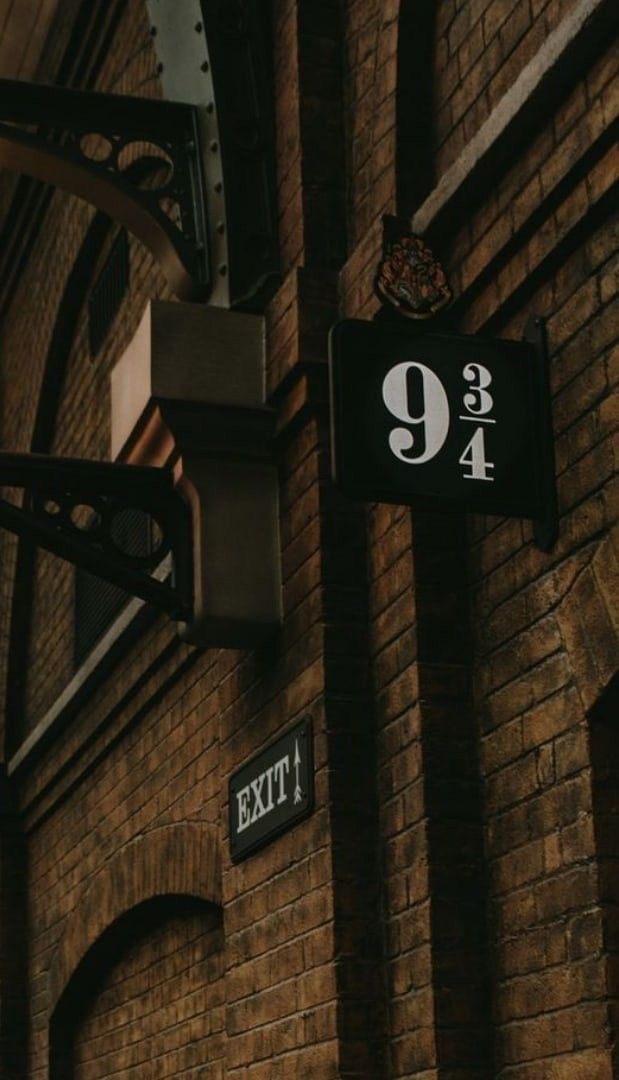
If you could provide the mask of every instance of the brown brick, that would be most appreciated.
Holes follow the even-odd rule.
[[[531,23],[531,18],[528,2],[520,2],[505,21],[500,25],[499,34],[503,57],[507,58],[530,27]]]
[[[548,699],[539,706],[524,714],[522,722],[523,747],[527,749],[545,742],[558,735],[577,722],[582,713],[582,708],[580,700],[575,690],[571,687]]]
[[[29,945],[21,958],[30,1002],[30,1074],[47,1072],[48,975],[79,920],[88,886],[125,851],[124,869],[91,900],[114,922],[117,898],[135,887],[140,846],[191,821],[221,834],[223,927],[214,901],[181,920],[178,912],[122,955],[80,1029],[78,1053],[89,1052],[93,1079],[113,1072],[136,1080],[150,1063],[163,1076],[183,1076],[223,1059],[230,1076],[266,1078],[388,1075],[508,1080],[610,1080],[614,1015],[607,1004],[615,979],[609,953],[618,940],[612,873],[615,853],[608,790],[591,744],[589,711],[616,672],[616,548],[612,542],[616,368],[613,361],[616,240],[608,223],[591,229],[614,172],[609,153],[583,174],[581,163],[611,122],[613,59],[602,55],[517,149],[436,250],[460,294],[457,330],[476,331],[492,319],[498,336],[517,339],[530,313],[548,315],[561,520],[559,541],[549,553],[534,547],[531,522],[470,514],[457,577],[448,557],[432,589],[419,556],[426,528],[423,512],[377,504],[344,506],[328,475],[327,411],[310,390],[326,357],[326,332],[340,314],[371,319],[379,306],[372,287],[382,243],[381,213],[395,208],[396,110],[400,4],[350,0],[336,18],[334,4],[273,5],[278,207],[283,278],[267,308],[267,388],[282,432],[273,451],[279,467],[284,626],[263,650],[191,649],[162,617],[120,658],[111,677],[62,718],[62,738],[53,738],[12,780],[27,846]],[[437,177],[456,160],[551,31],[575,8],[571,0],[448,0],[437,6],[433,118]],[[20,271],[14,298],[4,307],[1,356],[3,446],[27,449],[45,360],[63,290],[92,213],[56,192]],[[230,774],[308,711],[314,719],[316,804],[312,815],[236,866],[229,861],[227,783]],[[89,358],[87,304],[79,315],[51,450],[96,458],[108,454],[108,369],[131,338],[148,297],[170,295],[149,255],[131,241],[131,287],[101,356]],[[39,558],[25,725],[35,725],[72,676],[72,573],[50,558]],[[96,85],[149,96],[159,94],[152,40],[142,5],[130,0]],[[144,860],[154,889],[207,873],[202,847],[185,859],[169,846],[165,857]],[[15,547],[2,539],[0,663],[5,663]],[[319,227],[327,205],[347,232],[346,265],[326,254],[329,237]],[[495,1013],[477,1003],[472,968],[487,979]],[[5,176],[0,187],[2,221],[16,188]],[[445,665],[446,634],[459,644],[459,664]],[[547,196],[546,216],[525,243],[525,230]],[[485,1022],[496,1058],[479,1063]],[[495,256],[500,267],[480,293],[476,283]],[[4,891],[0,902],[0,951],[6,937]],[[4,889],[6,834],[3,830],[0,886]],[[574,249],[558,267],[558,242]],[[459,530],[447,517],[436,538]],[[528,277],[544,277],[528,300]],[[382,1039],[387,1061],[373,1056]]]
[[[499,29],[510,14],[506,9],[505,5],[498,2],[498,0],[494,0],[488,5],[483,17],[484,40],[487,47],[491,39],[497,34]]]

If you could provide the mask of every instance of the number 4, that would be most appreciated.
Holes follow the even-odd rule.
[[[471,471],[462,473],[464,478],[480,480],[493,481],[494,477],[488,475],[489,470],[494,469],[494,464],[486,460],[485,453],[484,428],[478,426],[459,459],[459,464],[469,467]]]

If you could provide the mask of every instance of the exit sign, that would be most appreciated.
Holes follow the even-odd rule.
[[[256,850],[310,814],[313,808],[314,794],[312,720],[308,717],[287,731],[248,762],[231,777],[229,784],[229,808],[230,846],[232,861],[237,862]]]
[[[410,332],[409,328],[347,319],[331,329],[330,362],[332,413],[332,449],[334,478],[343,491],[358,498],[407,504],[423,509],[464,510],[550,521],[554,511],[554,471],[545,356],[539,340],[515,342],[444,333]]]

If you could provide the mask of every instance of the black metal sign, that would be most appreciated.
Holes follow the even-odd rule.
[[[309,814],[313,808],[314,790],[312,732],[311,720],[306,718],[258,754],[231,777],[229,784],[229,818],[231,858],[237,862]]]
[[[405,328],[348,319],[332,328],[330,344],[334,477],[344,491],[359,498],[407,504],[424,509],[456,509],[546,520],[554,511],[554,472],[544,351],[536,343],[493,340],[442,333],[411,333]]]

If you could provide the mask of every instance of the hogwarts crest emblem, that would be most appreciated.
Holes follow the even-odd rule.
[[[431,318],[451,301],[452,294],[444,271],[425,242],[419,237],[409,232],[395,218],[385,218],[384,254],[378,269],[374,284],[376,293],[381,300],[396,308],[400,314],[412,319],[421,320]]]

